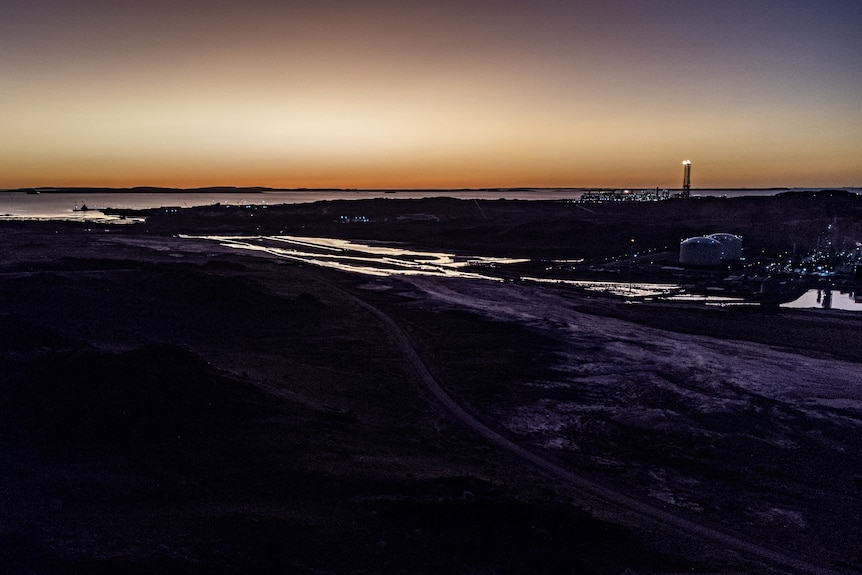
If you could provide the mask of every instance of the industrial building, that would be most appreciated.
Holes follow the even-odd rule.
[[[679,262],[682,265],[707,267],[721,265],[722,244],[718,240],[704,236],[685,239],[680,243]]]
[[[679,262],[682,265],[706,267],[718,266],[724,263],[738,262],[741,258],[742,240],[739,236],[727,233],[716,233],[706,236],[693,237],[682,241],[680,245]]]
[[[725,233],[712,233],[708,237],[721,243],[722,247],[721,260],[730,263],[740,261],[742,254],[742,238],[733,234]]]

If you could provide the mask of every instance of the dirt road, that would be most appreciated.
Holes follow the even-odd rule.
[[[783,572],[837,575],[845,575],[851,571],[834,569],[817,562],[804,559],[789,553],[770,548],[703,522],[698,522],[675,512],[672,505],[665,506],[632,496],[594,481],[563,466],[548,458],[509,439],[480,421],[446,392],[429,371],[408,335],[390,315],[358,297],[344,293],[373,314],[386,328],[413,368],[418,379],[451,415],[492,444],[515,455],[568,484],[610,505],[671,528],[687,535],[702,539],[760,561]],[[477,307],[492,301],[491,308],[495,314],[518,315],[521,320],[536,320],[541,317],[535,299],[554,295],[539,296],[533,291],[528,299],[517,287],[513,293],[502,295],[509,287],[496,285],[493,296],[477,297],[469,304]],[[465,303],[471,296],[461,292],[450,282],[424,280],[410,280],[428,294],[454,302]],[[483,285],[480,290],[488,290],[490,285]],[[461,281],[459,287],[467,285]]]

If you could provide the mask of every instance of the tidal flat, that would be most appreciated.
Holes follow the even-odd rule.
[[[862,506],[862,389],[859,384],[862,319],[852,313],[744,310],[644,303],[635,305],[558,286],[515,282],[506,267],[494,268],[496,279],[357,275],[228,245],[202,236],[244,235],[340,238],[471,257],[523,258],[518,274],[554,259],[625,258],[632,237],[658,251],[686,236],[717,231],[740,233],[754,251],[780,251],[793,241],[800,248],[831,221],[856,234],[862,218],[857,197],[797,197],[579,207],[553,202],[429,200],[368,200],[251,208],[218,206],[174,211],[128,212],[147,221],[120,226],[67,222],[1,222],[0,258],[0,555],[3,572],[170,573],[698,573],[859,572]],[[341,215],[366,217],[368,222],[345,223]],[[510,442],[550,465],[526,458]]]

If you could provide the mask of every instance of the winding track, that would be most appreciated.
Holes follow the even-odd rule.
[[[339,287],[327,282],[329,286],[376,317],[389,333],[391,338],[401,350],[421,383],[455,418],[494,445],[515,455],[573,486],[606,502],[691,535],[695,535],[753,558],[766,562],[769,567],[779,569],[787,573],[801,573],[815,575],[848,575],[855,572],[827,567],[762,546],[709,526],[696,522],[597,483],[567,469],[552,461],[517,444],[488,427],[468,412],[442,389],[424,363],[407,334],[393,318],[378,308]]]
[[[515,455],[572,486],[599,499],[604,502],[681,532],[700,537],[715,544],[764,562],[766,567],[792,574],[831,575],[858,575],[862,572],[832,567],[814,563],[758,544],[695,521],[590,480],[510,440],[487,426],[472,415],[446,393],[430,372],[416,350],[410,338],[397,322],[383,311],[343,288],[321,278],[322,283],[371,314],[382,324],[395,344],[399,347],[421,383],[452,416],[494,445]]]

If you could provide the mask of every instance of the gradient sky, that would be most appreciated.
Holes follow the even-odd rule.
[[[34,186],[257,185],[280,187],[681,187],[683,159],[692,160],[692,187],[862,186],[862,1],[758,0],[559,0],[503,1],[317,0],[301,1],[153,0],[131,3],[102,0],[5,0],[0,7],[0,189]]]

